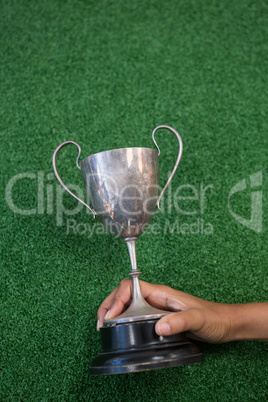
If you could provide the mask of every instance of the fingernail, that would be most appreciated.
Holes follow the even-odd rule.
[[[169,335],[170,331],[170,327],[169,324],[165,323],[159,323],[161,324],[157,324],[157,329],[159,334],[165,336],[165,335]]]
[[[105,320],[109,319],[111,314],[110,315],[110,310],[108,310],[104,318],[104,320]]]

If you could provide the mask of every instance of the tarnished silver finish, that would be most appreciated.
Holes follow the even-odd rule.
[[[155,128],[152,134],[152,138],[158,150],[158,156],[156,150],[149,148],[125,148],[106,151],[89,156],[83,159],[79,167],[79,160],[81,149],[78,144],[72,141],[67,141],[58,146],[53,154],[52,163],[55,174],[60,183],[66,191],[88,208],[92,213],[98,217],[107,230],[124,240],[128,248],[132,267],[131,275],[133,279],[133,293],[132,302],[128,309],[121,315],[111,320],[107,320],[104,325],[110,325],[159,318],[169,312],[156,309],[149,305],[142,296],[138,277],[140,273],[137,268],[135,246],[137,238],[147,228],[153,217],[157,205],[159,209],[159,203],[165,191],[173,177],[180,161],[183,147],[180,135],[171,127],[162,125]],[[93,207],[91,207],[69,190],[60,177],[56,165],[57,155],[62,148],[70,144],[77,146],[79,152],[76,162],[77,167],[81,170],[87,193]],[[160,150],[154,138],[155,132],[159,129],[167,129],[175,134],[179,142],[179,152],[175,165],[167,182],[158,198],[159,182],[159,175],[158,158]]]
[[[158,187],[159,177],[158,158],[156,150],[147,148],[125,148],[101,152],[85,158],[81,163],[81,169],[86,189],[91,202],[98,217],[105,227],[117,237],[123,238],[138,237],[148,226],[152,219],[155,209],[158,196]]]
[[[81,170],[81,168],[78,162],[80,157],[81,151],[80,145],[73,141],[66,141],[58,146],[55,150],[53,154],[52,160],[52,164],[54,171],[55,174],[58,180],[64,189],[76,199],[79,201],[90,210],[93,213],[94,219],[96,214],[94,210],[87,204],[72,192],[65,184],[62,180],[57,170],[56,163],[57,157],[60,150],[67,145],[71,145],[69,144],[75,145],[78,149],[78,155],[76,161],[76,165],[79,170]]]
[[[164,125],[160,125],[153,130],[152,137],[154,143],[158,150],[158,156],[160,156],[160,150],[156,142],[154,137],[157,130],[162,129],[166,129],[174,133],[178,140],[179,144],[179,152],[175,164],[167,182],[161,192],[156,204],[159,209],[159,204],[161,200],[176,171],[180,162],[183,150],[183,145],[182,140],[178,132],[172,128],[168,126]]]

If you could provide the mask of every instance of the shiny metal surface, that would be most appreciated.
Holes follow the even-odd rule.
[[[161,192],[159,197],[157,201],[157,206],[159,209],[159,204],[161,200],[176,171],[180,162],[182,155],[183,149],[183,145],[182,140],[178,132],[171,127],[164,125],[160,125],[154,129],[152,135],[152,139],[154,143],[158,150],[158,156],[160,156],[160,150],[156,142],[154,137],[157,130],[162,129],[166,129],[170,131],[176,136],[179,143],[179,150],[177,158],[175,164],[168,180]]]
[[[83,159],[81,163],[81,169],[86,189],[92,205],[99,219],[107,229],[117,237],[124,238],[132,237],[137,238],[148,226],[151,221],[154,214],[158,196],[158,187],[159,177],[158,158],[156,150],[147,148],[124,148],[101,152]]]
[[[78,163],[80,158],[81,150],[80,145],[73,141],[66,141],[58,146],[55,150],[53,154],[52,160],[52,164],[55,175],[62,186],[66,191],[90,210],[93,213],[94,219],[96,214],[94,210],[87,204],[72,192],[65,184],[62,180],[58,172],[56,164],[58,154],[61,149],[67,145],[75,145],[78,149],[78,155],[76,161],[76,165],[79,170],[81,170],[81,168]]]
[[[67,141],[58,146],[54,152],[52,160],[53,169],[57,178],[66,191],[88,208],[102,223],[108,231],[121,238],[126,242],[130,257],[132,269],[130,274],[133,279],[133,296],[131,305],[123,314],[111,320],[105,322],[106,326],[124,323],[158,318],[169,312],[156,309],[149,305],[142,297],[138,278],[140,274],[137,268],[135,246],[136,240],[149,225],[153,217],[157,205],[159,209],[159,204],[178,167],[181,158],[183,147],[180,135],[171,127],[162,125],[155,128],[152,134],[152,138],[158,150],[147,148],[125,148],[106,151],[95,154],[83,159],[80,166],[78,162],[82,148],[74,141]],[[92,208],[72,192],[68,188],[62,180],[57,170],[56,162],[59,151],[66,145],[75,145],[79,150],[76,162],[77,167],[81,170],[86,189],[93,208]],[[154,137],[157,130],[166,129],[172,132],[177,137],[179,144],[179,151],[175,165],[167,182],[158,197],[159,187],[159,175],[158,158],[160,151]]]

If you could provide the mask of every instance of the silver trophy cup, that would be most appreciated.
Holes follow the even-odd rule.
[[[137,269],[136,252],[135,248],[137,239],[149,225],[164,193],[177,170],[182,154],[183,147],[181,138],[177,131],[167,125],[162,125],[155,128],[152,134],[152,139],[157,149],[143,148],[124,148],[105,151],[87,157],[79,163],[81,149],[79,145],[72,141],[67,141],[58,146],[54,152],[52,162],[54,171],[57,178],[66,191],[88,208],[102,223],[114,235],[123,239],[128,248],[132,269],[130,274],[133,281],[133,291],[131,305],[120,315],[104,322],[104,328],[101,328],[102,342],[104,352],[98,356],[91,370],[91,374],[113,374],[183,364],[178,350],[170,352],[173,357],[170,361],[166,354],[155,359],[155,352],[151,351],[148,358],[144,357],[144,349],[156,344],[159,352],[163,343],[163,337],[157,338],[153,326],[157,319],[170,312],[157,309],[149,305],[145,300],[142,295],[138,278],[141,272]],[[73,144],[78,148],[77,167],[81,170],[84,182],[92,207],[91,207],[69,190],[60,177],[55,163],[59,152],[65,145]],[[170,130],[176,137],[179,143],[179,150],[177,159],[169,178],[159,196],[159,169],[158,162],[160,151],[155,139],[155,132],[160,129]],[[120,361],[121,350],[132,350],[136,344],[136,350],[135,359],[140,359],[139,363],[134,363],[132,354],[125,354],[123,359],[124,363],[116,365],[116,362]],[[172,345],[180,343],[186,344],[184,338],[178,337],[173,340]],[[111,353],[118,347],[120,354],[111,359]],[[147,337],[149,332],[151,334],[147,343],[140,345]],[[192,362],[192,353],[188,362]]]

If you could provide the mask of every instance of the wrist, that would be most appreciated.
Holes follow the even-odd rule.
[[[252,303],[248,304],[240,304],[228,305],[229,314],[230,328],[228,336],[228,341],[237,340],[268,340],[268,303]]]

